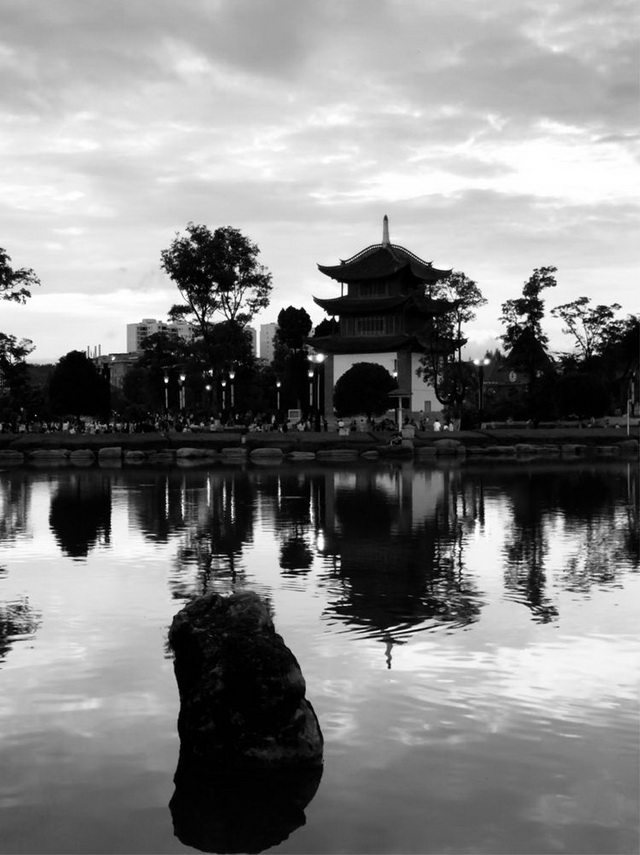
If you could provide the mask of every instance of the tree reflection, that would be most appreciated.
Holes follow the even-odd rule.
[[[282,538],[281,542],[279,564],[285,574],[290,575],[309,572],[313,564],[314,554],[310,544],[309,537],[313,530],[312,508],[313,504],[313,485],[314,479],[302,471],[298,470],[290,472],[278,472],[277,489],[275,506],[277,518],[276,528]]]
[[[28,513],[31,494],[32,480],[25,470],[17,470],[2,474],[0,481],[0,542],[12,541],[20,534],[26,532],[28,520]]]
[[[111,524],[111,478],[107,472],[83,470],[82,472],[60,473],[58,480],[58,488],[51,500],[49,519],[49,524],[63,552],[74,558],[86,558],[90,550],[101,540],[106,544],[110,542]]]
[[[232,587],[244,571],[242,556],[245,545],[252,540],[255,510],[255,497],[253,484],[242,471],[214,471],[190,473],[189,481],[185,483],[182,499],[184,516],[184,531],[176,559],[176,570],[169,584],[175,598],[187,599],[204,594],[221,583]]]
[[[42,615],[31,608],[28,598],[23,598],[8,602],[0,602],[0,661],[4,660],[16,641],[33,637],[41,622]]]

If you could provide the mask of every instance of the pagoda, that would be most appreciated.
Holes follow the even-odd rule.
[[[372,245],[334,266],[318,265],[319,271],[341,284],[341,296],[329,299],[313,298],[315,303],[336,321],[331,334],[309,338],[308,343],[315,351],[324,354],[325,390],[324,411],[331,414],[333,389],[338,379],[356,362],[378,363],[396,377],[406,405],[413,413],[429,414],[441,410],[433,389],[416,374],[421,356],[433,346],[433,319],[454,309],[455,304],[445,299],[436,299],[431,296],[434,285],[451,274],[451,270],[437,268],[403,247],[390,242],[388,218],[384,215],[382,243]]]

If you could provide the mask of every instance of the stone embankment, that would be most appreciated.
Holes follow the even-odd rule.
[[[52,465],[99,466],[174,465],[196,465],[214,462],[271,465],[286,461],[299,464],[310,461],[335,462],[397,458],[410,460],[453,459],[524,461],[558,458],[569,460],[594,459],[639,459],[639,428],[634,424],[629,433],[621,429],[552,429],[459,431],[450,433],[418,432],[396,444],[392,444],[392,435],[378,432],[354,432],[342,437],[334,433],[244,433],[238,432],[198,433],[108,434],[97,435],[53,434],[0,435],[0,465]]]

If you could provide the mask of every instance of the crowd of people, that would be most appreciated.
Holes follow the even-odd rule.
[[[185,432],[221,432],[225,430],[243,430],[251,432],[263,432],[278,431],[282,433],[337,430],[344,433],[366,430],[391,433],[399,428],[396,418],[382,417],[377,419],[360,417],[350,419],[328,420],[319,414],[297,418],[290,418],[284,413],[255,413],[248,411],[243,414],[220,414],[205,418],[189,413],[169,415],[162,413],[148,413],[142,418],[128,419],[113,413],[109,419],[81,417],[47,420],[14,418],[0,423],[0,432],[16,434],[34,433],[45,434],[56,433],[83,434],[90,435],[116,433]],[[432,423],[428,417],[416,419],[405,416],[403,426],[423,431],[454,430],[453,424],[443,424],[436,418]]]

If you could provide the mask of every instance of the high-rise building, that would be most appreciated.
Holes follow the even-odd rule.
[[[193,328],[191,324],[184,322],[177,322],[167,323],[153,319],[144,319],[138,323],[127,324],[127,353],[139,352],[142,349],[141,344],[144,339],[149,336],[160,332],[178,335],[186,341],[190,341],[193,337]]]
[[[277,323],[269,323],[260,325],[260,351],[259,355],[261,359],[271,362],[274,357],[274,340],[278,327]]]

